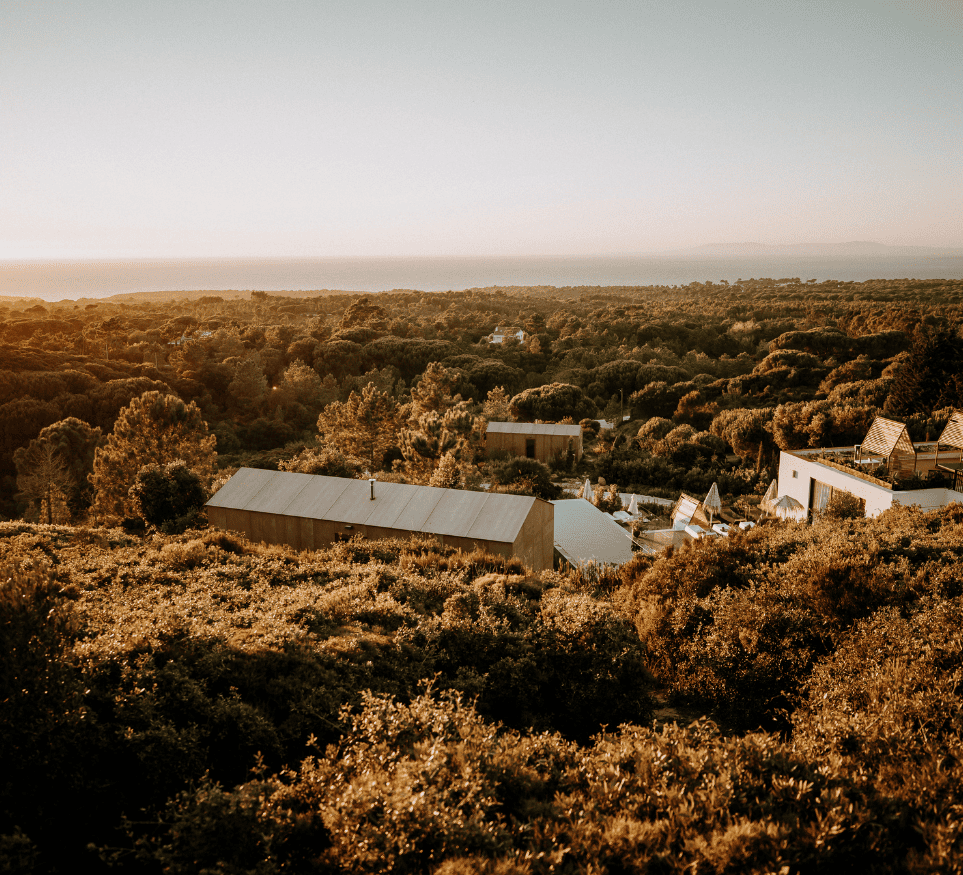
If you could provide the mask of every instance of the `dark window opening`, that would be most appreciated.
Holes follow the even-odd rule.
[[[526,439],[526,458],[535,458],[535,439],[531,438]]]

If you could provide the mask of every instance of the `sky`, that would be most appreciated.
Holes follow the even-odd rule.
[[[506,0],[386,0],[226,0],[0,0],[0,259],[564,255],[623,255],[745,241],[776,244],[868,240],[894,245],[963,246],[963,6],[958,0],[789,0],[690,2],[686,0]]]

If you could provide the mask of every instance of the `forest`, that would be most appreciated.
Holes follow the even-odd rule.
[[[963,400],[963,281],[879,280],[861,283],[762,278],[682,287],[498,288],[442,293],[173,293],[54,304],[8,297],[0,305],[0,872],[383,873],[888,872],[963,871],[963,506],[927,512],[898,506],[872,520],[838,509],[806,523],[776,523],[613,567],[531,571],[515,559],[443,548],[430,539],[351,541],[304,553],[208,527],[202,504],[241,466],[556,497],[569,477],[670,499],[717,485],[725,500],[759,499],[773,477],[779,450],[858,443],[878,412],[905,420],[914,439],[934,437]],[[509,420],[581,423],[586,455],[539,462],[484,454],[486,422]],[[496,329],[522,330],[524,339],[489,342]]]

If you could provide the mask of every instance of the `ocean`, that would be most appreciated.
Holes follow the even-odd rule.
[[[682,286],[694,282],[714,282],[766,277],[856,281],[875,279],[963,279],[963,256],[932,256],[812,257],[767,255],[754,258],[566,257],[274,258],[82,261],[0,261],[0,296],[36,297],[49,302],[140,292],[187,291],[287,291],[336,290],[373,293],[397,289],[440,291],[499,286]]]

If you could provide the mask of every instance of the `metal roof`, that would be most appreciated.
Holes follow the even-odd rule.
[[[576,424],[529,423],[507,422],[488,422],[487,433],[500,433],[534,435],[566,436],[575,437],[581,435],[581,427]]]
[[[860,447],[861,454],[868,454],[888,457],[896,451],[908,455],[915,455],[915,449],[904,424],[878,415],[874,420]]]
[[[944,444],[957,449],[963,449],[963,415],[959,412],[954,411],[938,440],[938,444]]]
[[[585,500],[580,498],[554,501],[554,546],[563,557],[573,565],[581,563],[598,563],[620,565],[632,560],[632,541],[627,531],[617,524],[613,519]]]
[[[242,468],[207,502],[209,506],[340,522],[506,543],[514,542],[537,498],[497,493],[484,493],[405,484],[375,482],[375,500],[370,499],[370,481]]]

